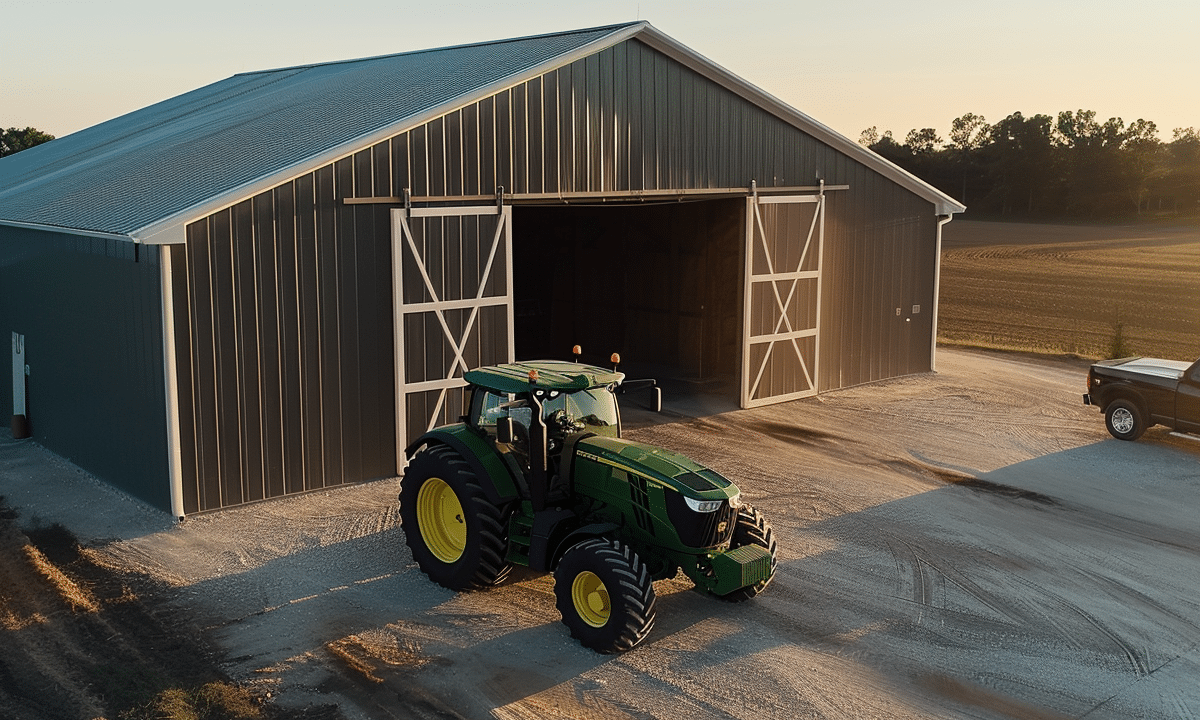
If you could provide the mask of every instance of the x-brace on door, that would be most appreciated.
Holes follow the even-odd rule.
[[[752,196],[747,199],[747,211],[741,407],[748,408],[814,395],[817,391],[820,343],[821,291],[821,265],[824,231],[824,195],[793,195],[789,196]]]
[[[511,207],[492,205],[484,206],[400,209],[392,210],[392,228],[397,434],[397,473],[405,466],[404,447],[429,429],[455,420],[465,413],[465,371],[476,367],[514,361],[511,235]]]

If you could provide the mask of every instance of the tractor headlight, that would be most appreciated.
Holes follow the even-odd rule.
[[[689,508],[694,511],[700,513],[711,513],[716,511],[721,508],[725,500],[699,500],[685,496],[685,500]]]

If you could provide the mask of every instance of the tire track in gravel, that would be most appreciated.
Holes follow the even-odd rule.
[[[1046,598],[1056,606],[1083,619],[1095,631],[1094,635],[1104,639],[1117,648],[1126,659],[1132,672],[1139,678],[1145,676],[1150,672],[1143,654],[1139,654],[1133,646],[1099,619],[1066,598],[1042,585],[1018,576],[1014,575],[1012,581],[1025,586],[1039,597]],[[1047,612],[1034,610],[1037,618],[1058,629],[1063,638],[1071,642],[1075,641],[1075,629],[1065,628]]]
[[[930,580],[931,573],[926,570],[932,571],[943,585],[947,582],[962,591],[970,598],[1016,625],[1022,625],[1026,619],[1013,611],[1002,602],[998,602],[994,595],[951,566],[933,562],[931,553],[919,552],[915,545],[897,536],[891,535],[885,540],[895,560],[897,571],[897,594],[903,596],[904,578],[911,573],[914,588],[911,595],[914,602],[941,611],[950,611],[944,597],[941,606],[934,605],[929,587],[937,583]],[[903,551],[897,551],[897,545],[903,546]],[[964,612],[959,609],[952,612]]]

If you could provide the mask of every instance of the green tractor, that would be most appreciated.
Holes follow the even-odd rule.
[[[464,375],[470,387],[469,409],[462,422],[429,430],[405,450],[410,460],[401,482],[400,510],[406,541],[419,567],[434,581],[457,592],[501,583],[515,564],[554,574],[555,603],[572,635],[585,646],[604,654],[629,650],[643,641],[653,626],[656,613],[653,580],[674,577],[681,569],[701,591],[736,603],[754,597],[770,583],[775,569],[776,545],[770,525],[761,513],[740,500],[738,488],[723,476],[675,452],[623,439],[616,394],[626,389],[622,372],[572,362],[538,361],[478,368]]]

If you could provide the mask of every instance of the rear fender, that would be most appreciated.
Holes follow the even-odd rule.
[[[482,438],[463,424],[437,428],[422,435],[405,449],[406,456],[410,459],[425,445],[440,444],[451,447],[466,461],[477,478],[490,501],[499,506],[520,498],[518,487],[508,468],[488,439]]]
[[[1101,412],[1105,412],[1110,404],[1117,400],[1127,400],[1135,404],[1142,413],[1146,416],[1147,406],[1146,400],[1136,388],[1126,380],[1121,379],[1105,378],[1101,384],[1094,387],[1090,393],[1092,402]]]
[[[1101,410],[1106,411],[1108,405],[1117,400],[1125,400],[1134,404],[1148,422],[1150,419],[1148,403],[1145,397],[1130,385],[1112,387],[1111,390],[1106,396]]]

